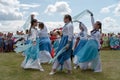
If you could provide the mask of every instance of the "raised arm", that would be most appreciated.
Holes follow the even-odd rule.
[[[94,23],[95,23],[94,19],[93,14],[91,11],[87,10],[87,12],[90,14],[91,18],[91,22],[94,29]]]
[[[91,16],[91,22],[94,29],[94,25],[95,21],[94,23],[94,18],[95,17]]]

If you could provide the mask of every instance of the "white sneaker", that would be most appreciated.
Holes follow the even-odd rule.
[[[77,66],[74,66],[74,69],[77,69]]]
[[[52,71],[48,74],[50,75],[54,75],[56,73]]]
[[[78,69],[80,67],[78,66],[74,66],[74,69]]]
[[[95,70],[94,72],[98,73],[103,71],[101,70]]]
[[[44,69],[40,69],[40,71],[44,72]]]

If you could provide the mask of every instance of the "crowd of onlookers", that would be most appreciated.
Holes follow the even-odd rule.
[[[118,48],[120,51],[120,33],[116,34],[112,33],[104,34],[103,32],[101,40],[102,48],[104,49],[105,48],[109,48],[117,50]]]
[[[102,46],[103,49],[107,49],[105,48],[109,49],[109,48],[117,50],[118,48],[120,51],[120,33],[117,34],[117,35],[113,33],[109,33],[107,34],[103,33],[102,35],[101,42],[100,42]],[[14,50],[14,45],[16,42],[16,37],[12,34],[14,33],[7,32],[9,33],[4,33],[0,32],[0,52],[13,52]],[[62,36],[61,29],[63,28],[58,28],[60,29],[56,29],[52,31],[49,33],[51,42],[53,44],[56,39],[59,38],[60,38],[61,34]],[[25,34],[23,31],[17,31],[15,35],[17,34],[18,35],[24,35],[28,33],[28,31],[27,29]]]
[[[1,32],[0,33],[0,52],[11,52],[15,49],[13,49],[14,42],[13,37],[13,33],[7,32],[9,33],[5,34]]]

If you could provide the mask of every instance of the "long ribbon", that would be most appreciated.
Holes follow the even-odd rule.
[[[53,63],[62,53],[66,51],[66,46],[64,47],[57,53],[55,57],[50,60],[49,63]]]

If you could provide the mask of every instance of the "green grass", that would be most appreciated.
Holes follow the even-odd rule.
[[[89,71],[82,72],[80,69],[76,70],[72,70],[72,74],[70,75],[68,75],[63,72],[59,72],[56,74],[52,76],[49,76],[49,72],[51,71],[51,66],[53,65],[43,64],[42,65],[45,70],[45,72],[41,72],[38,70],[25,70],[20,67],[20,65],[24,58],[21,54],[10,53],[0,54],[0,80],[120,80],[120,51],[106,50],[107,51],[103,50],[105,51],[101,51],[101,55],[103,71],[102,73],[96,73]]]

